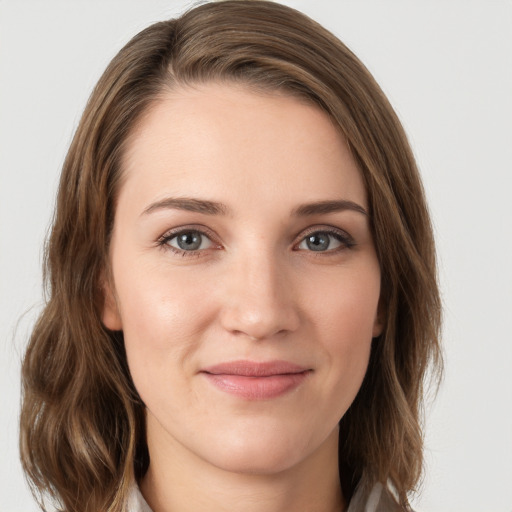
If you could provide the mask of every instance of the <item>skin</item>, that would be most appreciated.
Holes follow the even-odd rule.
[[[344,140],[327,115],[314,106],[276,92],[261,93],[239,85],[213,83],[167,91],[145,115],[131,136],[124,159],[124,180],[119,194],[111,246],[112,283],[107,285],[103,321],[111,330],[123,329],[129,367],[136,387],[147,408],[147,437],[151,463],[140,489],[154,512],[211,510],[338,512],[346,507],[339,483],[337,454],[339,421],[355,398],[367,368],[372,338],[380,334],[382,327],[379,318],[380,272],[367,215],[356,209],[323,212],[318,210],[296,214],[299,205],[328,201],[349,201],[367,210],[366,193],[361,174]],[[291,391],[269,399],[251,400],[227,393],[212,384],[200,370],[210,365],[242,359],[253,361],[285,360],[308,368],[307,377]],[[164,201],[169,198],[191,198],[224,204],[222,213],[187,211]],[[200,248],[192,252],[178,248],[175,230],[205,231]],[[305,236],[334,230],[321,252],[312,250]]]

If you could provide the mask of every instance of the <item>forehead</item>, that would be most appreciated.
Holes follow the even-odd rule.
[[[279,92],[257,92],[241,85],[211,83],[166,91],[142,117],[128,140],[123,160],[123,183],[120,196],[126,195],[125,188],[130,191],[131,201],[149,201],[165,195],[188,196],[227,200],[242,198],[251,203],[290,200],[300,202],[342,198],[354,200],[366,205],[364,185],[359,170],[342,135],[327,114],[314,105]]]

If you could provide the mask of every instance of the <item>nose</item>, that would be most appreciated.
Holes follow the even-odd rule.
[[[262,340],[292,332],[298,328],[300,320],[300,312],[294,295],[293,274],[290,270],[285,268],[274,255],[260,252],[256,255],[252,253],[240,259],[226,271],[223,288],[225,293],[224,302],[220,316],[222,327],[232,334],[246,336],[254,340]]]

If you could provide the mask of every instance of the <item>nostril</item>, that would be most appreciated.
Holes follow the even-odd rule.
[[[285,329],[281,329],[273,331],[270,329],[262,329],[260,334],[250,334],[251,332],[254,333],[254,326],[246,331],[238,329],[231,330],[233,335],[243,337],[251,341],[258,341],[271,338],[282,335],[286,335],[286,333],[291,332],[291,330]]]

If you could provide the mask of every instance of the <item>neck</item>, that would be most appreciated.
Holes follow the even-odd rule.
[[[338,432],[334,431],[318,450],[294,466],[281,471],[255,474],[228,471],[215,466],[188,451],[181,444],[169,440],[163,445],[148,435],[148,444],[151,460],[149,468],[140,485],[141,491],[153,512],[194,512],[206,510],[210,512],[230,511],[259,512],[338,512],[345,510],[346,504],[343,497],[339,480],[337,455]],[[158,450],[152,448],[156,443]]]

